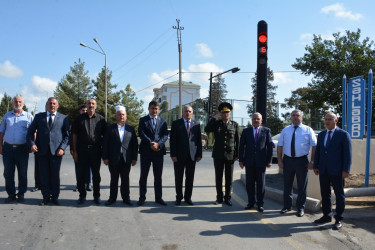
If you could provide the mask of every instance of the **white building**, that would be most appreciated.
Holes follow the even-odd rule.
[[[154,100],[158,101],[160,105],[165,101],[169,102],[168,103],[168,110],[172,109],[179,105],[179,81],[173,81],[175,82],[170,82],[162,85],[161,88],[153,88],[154,94]],[[182,81],[182,105],[184,105],[192,102],[199,98],[200,98],[200,86],[191,82]]]

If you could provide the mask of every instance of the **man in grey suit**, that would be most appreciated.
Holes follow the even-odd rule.
[[[173,121],[171,129],[170,142],[170,154],[171,158],[174,163],[176,194],[176,201],[175,203],[177,206],[181,204],[181,200],[184,198],[185,202],[190,205],[194,205],[191,199],[193,187],[194,175],[196,162],[200,161],[202,157],[202,145],[200,124],[194,120],[192,120],[193,110],[191,106],[185,106],[183,110],[183,118]],[[184,197],[182,191],[184,171],[186,172],[185,189],[185,194]]]
[[[265,183],[266,167],[271,167],[272,163],[272,159],[273,143],[270,129],[266,127],[261,126],[262,122],[262,115],[259,113],[254,113],[252,117],[252,127],[244,129],[240,140],[239,153],[239,164],[241,168],[245,167],[246,173],[246,188],[248,196],[248,204],[244,209],[252,209],[255,203],[257,204],[259,213],[264,211],[263,205],[264,203]],[[255,197],[255,182],[256,184],[256,200]]]
[[[329,222],[331,222],[333,213],[332,211],[331,192],[331,187],[332,185],[336,198],[336,208],[335,223],[332,227],[337,230],[342,228],[342,217],[345,207],[344,180],[349,175],[352,157],[352,148],[350,135],[345,131],[335,126],[338,121],[337,117],[334,113],[330,112],[325,115],[325,125],[327,129],[319,133],[314,162],[314,173],[319,176],[322,200],[323,217],[314,221],[317,224],[323,224]]]
[[[125,107],[121,106],[116,106],[116,122],[108,127],[105,134],[103,144],[103,158],[104,164],[109,166],[109,170],[111,175],[110,190],[110,196],[108,200],[104,205],[109,206],[116,202],[118,191],[118,183],[119,175],[121,178],[121,186],[120,191],[123,202],[131,207],[129,184],[129,175],[131,167],[132,166],[136,165],[138,154],[138,146],[137,137],[134,128],[131,126],[126,124],[127,116]]]
[[[47,111],[37,114],[29,128],[26,136],[27,142],[31,152],[35,152],[39,162],[40,177],[43,200],[40,205],[47,205],[50,199],[54,205],[59,205],[58,199],[60,191],[60,169],[62,158],[69,141],[69,125],[68,118],[64,115],[57,112],[59,105],[58,100],[54,97],[50,97],[47,102],[46,107]],[[37,131],[36,139],[34,141],[34,133]]]

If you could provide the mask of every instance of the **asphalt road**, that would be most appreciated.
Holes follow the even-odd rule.
[[[29,192],[25,194],[26,202],[22,204],[3,204],[7,195],[4,189],[4,179],[0,179],[0,249],[342,249],[360,249],[366,246],[342,233],[332,230],[328,227],[317,227],[312,222],[318,215],[297,218],[293,212],[280,216],[281,205],[270,200],[265,201],[265,212],[261,214],[255,210],[247,211],[242,208],[246,205],[246,193],[244,185],[239,181],[241,170],[236,162],[233,190],[233,207],[212,204],[216,198],[214,182],[214,170],[210,153],[205,151],[202,161],[196,167],[193,197],[194,206],[183,205],[179,207],[174,206],[175,196],[173,166],[169,157],[165,157],[163,177],[163,197],[169,206],[163,207],[154,203],[153,176],[151,170],[149,174],[147,199],[144,207],[130,207],[118,201],[113,207],[105,207],[104,202],[109,196],[109,172],[106,166],[102,164],[101,198],[104,203],[99,206],[92,203],[92,192],[88,192],[87,201],[84,205],[77,205],[78,193],[71,191],[75,186],[74,164],[70,155],[64,157],[61,170],[61,183],[60,206],[48,206],[42,207],[38,205],[41,200],[41,192]],[[131,198],[135,204],[138,199],[139,161],[130,172]],[[34,187],[33,172],[33,155],[30,153],[29,176],[29,186]],[[0,169],[4,170],[1,162]]]

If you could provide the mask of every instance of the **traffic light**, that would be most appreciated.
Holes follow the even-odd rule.
[[[263,20],[258,23],[258,34],[257,38],[258,50],[257,54],[258,56],[258,63],[261,64],[266,64],[268,59],[267,56],[268,48],[267,44],[268,40],[267,25],[267,23]]]
[[[264,20],[258,21],[257,40],[257,80],[256,103],[256,111],[262,114],[263,121],[262,124],[267,125],[267,112],[266,114],[267,106],[267,63],[268,45],[267,47],[268,39],[267,24]]]
[[[212,113],[215,113],[216,109],[216,103],[212,103]]]

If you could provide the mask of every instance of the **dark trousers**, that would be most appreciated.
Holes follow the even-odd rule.
[[[82,171],[85,171],[85,185],[89,185],[91,181],[91,171],[89,166],[87,166],[85,170]],[[78,162],[74,162],[75,164],[75,169],[77,188],[78,188],[79,171],[79,164]]]
[[[112,199],[116,201],[118,193],[118,181],[120,176],[121,178],[121,183],[120,190],[121,196],[123,200],[128,200],[130,199],[129,194],[130,194],[129,185],[129,175],[131,168],[131,164],[129,163],[125,163],[125,162],[122,156],[121,155],[119,163],[116,165],[109,165],[109,170],[111,175],[110,188],[110,199]]]
[[[215,178],[217,195],[217,200],[223,200],[222,179],[223,181],[223,172],[225,172],[225,194],[224,199],[226,200],[230,200],[231,198],[232,183],[233,177],[233,165],[234,161],[232,160],[222,160],[214,159],[215,174]]]
[[[174,164],[175,181],[176,193],[176,200],[182,200],[183,198],[186,200],[191,200],[194,178],[195,168],[196,162],[191,160],[192,159],[188,158],[184,160],[180,159],[175,163]],[[186,176],[185,183],[185,193],[183,197],[183,194],[182,189],[183,185],[183,181],[184,171]]]
[[[322,200],[322,208],[324,216],[332,216],[332,212],[331,191],[331,185],[332,185],[336,198],[336,212],[335,219],[340,221],[343,219],[342,215],[344,211],[345,207],[344,181],[344,179],[340,176],[333,176],[325,173],[319,175]]]
[[[284,208],[292,208],[292,193],[294,177],[296,176],[298,189],[298,194],[296,204],[298,210],[305,210],[306,196],[306,191],[308,180],[308,161],[307,156],[297,158],[293,158],[284,156],[283,160],[284,166],[283,172],[284,184]]]
[[[85,198],[87,193],[85,187],[85,181],[87,177],[86,172],[87,174],[87,169],[91,169],[92,174],[93,178],[93,198],[100,198],[100,186],[101,178],[100,174],[101,158],[101,150],[99,146],[95,146],[97,147],[87,148],[79,147],[78,154],[78,181],[77,185],[79,193],[80,193],[80,197]]]
[[[38,158],[35,154],[34,152],[34,176],[35,184],[35,188],[41,189],[40,174],[39,167],[39,163]]]
[[[266,179],[265,180],[266,173],[265,175],[266,170],[265,167],[254,167],[256,166],[251,167],[245,166],[246,178],[246,188],[248,196],[248,204],[252,206],[256,203],[259,206],[263,206],[264,202],[265,187],[265,183]],[[256,189],[256,200],[255,197],[255,191]],[[255,189],[255,184],[256,184],[256,188]]]
[[[53,155],[49,152],[45,155],[38,155],[39,167],[41,186],[41,191],[44,199],[48,199],[52,197],[52,199],[58,199],[60,191],[60,171],[62,156]]]
[[[11,197],[15,197],[16,193],[15,184],[15,170],[17,166],[18,178],[18,197],[23,197],[25,192],[27,191],[27,174],[29,153],[26,144],[25,145],[14,148],[6,143],[4,143],[3,148],[3,160],[4,170],[5,186],[7,194]]]
[[[159,154],[153,154],[147,155],[141,154],[140,158],[141,164],[141,170],[139,183],[140,191],[140,195],[139,199],[142,200],[146,200],[147,186],[147,179],[151,164],[152,162],[154,178],[154,182],[155,200],[163,199],[162,198],[162,180],[163,164],[164,156]]]

